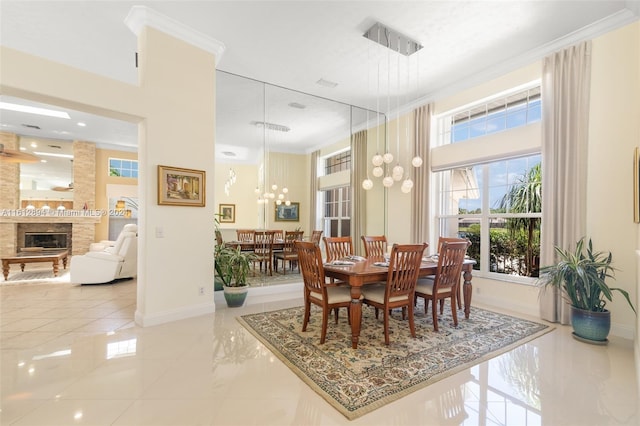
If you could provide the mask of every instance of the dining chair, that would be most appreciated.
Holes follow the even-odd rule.
[[[312,233],[310,241],[314,243],[319,244],[321,240],[321,235],[322,237],[323,230],[313,230]]]
[[[269,275],[272,276],[272,269],[273,243],[274,231],[255,231],[253,235],[253,251],[255,256],[253,260],[253,265],[254,277],[255,275],[255,267],[256,263],[260,263],[260,270],[262,273],[262,266],[264,262],[265,272],[266,273],[268,267]]]
[[[286,274],[286,263],[289,262],[289,265],[292,271],[294,266],[298,260],[297,250],[294,242],[302,240],[303,236],[303,231],[286,231],[284,235],[283,251],[275,252],[273,253],[276,274],[278,271],[278,261],[282,261],[283,275]]]
[[[469,246],[471,244],[470,240],[464,238],[448,237],[439,237],[438,244],[438,249],[437,253],[441,252],[442,246],[441,248],[443,242],[469,242]],[[461,286],[458,287],[457,297],[456,297],[458,309],[462,309]],[[441,303],[441,315],[443,311],[443,307],[444,303]],[[433,279],[434,279],[434,275],[427,277]],[[443,298],[442,302],[445,300]]]
[[[326,261],[329,262],[334,260],[343,258],[354,254],[352,240],[352,239],[349,235],[344,237],[323,237],[326,253]]]
[[[280,230],[273,230],[274,234],[274,241],[279,240],[283,240],[284,238],[284,232],[281,228]]]
[[[387,252],[387,240],[385,235],[381,235],[379,236],[361,236],[362,241],[364,246],[365,257],[383,257]]]
[[[304,300],[305,308],[303,321],[302,332],[306,331],[310,316],[311,304],[318,306],[322,309],[322,324],[320,341],[321,345],[325,342],[329,315],[332,310],[346,307],[349,313],[351,302],[350,286],[334,286],[326,282],[321,252],[319,246],[312,242],[296,241],[295,244],[297,250],[299,266],[303,276],[304,286]],[[337,314],[334,321],[338,322]]]
[[[237,236],[237,241],[246,242],[252,242],[254,238],[254,236],[255,230],[242,229],[238,229],[236,232]]]
[[[391,251],[388,269],[386,285],[382,286],[376,285],[362,286],[363,303],[375,307],[376,319],[380,308],[384,313],[384,331],[385,345],[389,345],[389,319],[391,310],[398,307],[403,308],[403,318],[405,307],[408,311],[408,319],[411,336],[416,337],[413,314],[414,300],[414,293],[423,256],[427,243],[412,245],[402,245],[394,244]]]
[[[458,290],[460,283],[462,267],[467,249],[471,243],[467,240],[456,242],[449,242],[443,241],[439,251],[437,271],[433,279],[427,278],[418,280],[415,291],[415,299],[422,296],[425,300],[425,315],[428,310],[429,301],[432,301],[432,315],[434,327],[434,331],[438,331],[438,315],[437,302],[441,300],[441,312],[442,314],[445,298],[451,298],[451,309],[455,327],[458,325],[457,314],[457,306]]]

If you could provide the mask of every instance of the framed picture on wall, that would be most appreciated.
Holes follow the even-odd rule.
[[[235,223],[235,204],[220,204],[219,207],[218,218],[220,223]]]
[[[299,211],[299,202],[291,202],[289,206],[285,205],[286,204],[275,205],[275,221],[299,221],[300,212]]]
[[[205,171],[158,165],[158,205],[186,206],[205,207]]]

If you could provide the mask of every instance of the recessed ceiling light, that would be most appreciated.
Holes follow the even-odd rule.
[[[23,105],[16,104],[5,102],[0,102],[0,109],[22,112],[40,115],[61,118],[70,119],[69,114],[63,111],[53,110],[45,108],[34,107]]]
[[[43,159],[41,159],[40,162],[43,163],[47,163],[47,160]]]
[[[31,147],[36,148],[38,146],[36,142],[32,141],[30,144]]]
[[[86,127],[86,123],[82,122],[78,122],[77,125],[81,127]]]
[[[338,83],[327,80],[320,78],[316,83],[322,86],[330,88],[335,88],[338,84]]]

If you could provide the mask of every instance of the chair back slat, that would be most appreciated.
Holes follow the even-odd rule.
[[[254,249],[254,253],[258,256],[264,258],[270,258],[272,251],[273,247],[274,231],[255,231],[253,237]]]
[[[239,229],[236,232],[237,236],[237,240],[243,242],[251,242],[254,240],[254,236],[255,230]]]
[[[387,241],[386,236],[382,235],[380,236],[361,236],[362,241],[364,246],[365,256],[368,257],[382,257],[386,254],[387,250]]]
[[[345,258],[354,254],[353,250],[353,246],[351,237],[347,236],[348,237],[323,237],[324,242],[326,251],[326,257],[328,262],[337,259]]]
[[[452,242],[442,241],[440,244],[440,249],[438,259],[438,266],[434,281],[433,293],[437,293],[440,288],[451,287],[454,291],[459,285],[464,259],[470,243],[467,239],[461,241]]]
[[[427,246],[426,244],[406,245],[400,245],[394,244],[391,252],[387,282],[387,288],[385,298],[389,299],[401,296],[412,294],[415,290],[423,254]]]
[[[286,231],[284,236],[283,253],[287,254],[291,254],[296,252],[295,243],[297,241],[301,241],[303,237],[303,231]]]
[[[321,240],[321,235],[322,237],[323,230],[313,230],[312,233],[310,241],[314,243],[319,244]]]
[[[326,300],[325,276],[322,258],[320,249],[318,245],[311,242],[296,241],[295,244],[298,256],[299,267],[302,272],[306,295],[309,292],[322,293]]]

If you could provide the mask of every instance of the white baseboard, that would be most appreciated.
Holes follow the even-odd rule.
[[[245,304],[246,306],[276,301],[287,300],[303,297],[304,286],[302,282],[297,283],[259,287],[250,287]],[[214,300],[217,308],[226,308],[226,300],[225,302],[223,291],[216,291],[214,294]]]
[[[136,310],[135,315],[135,323],[140,326],[145,327],[152,326],[185,319],[215,313],[215,305],[212,300],[210,303],[206,303],[194,306],[188,306],[184,308],[177,309],[148,315],[145,315]]]

